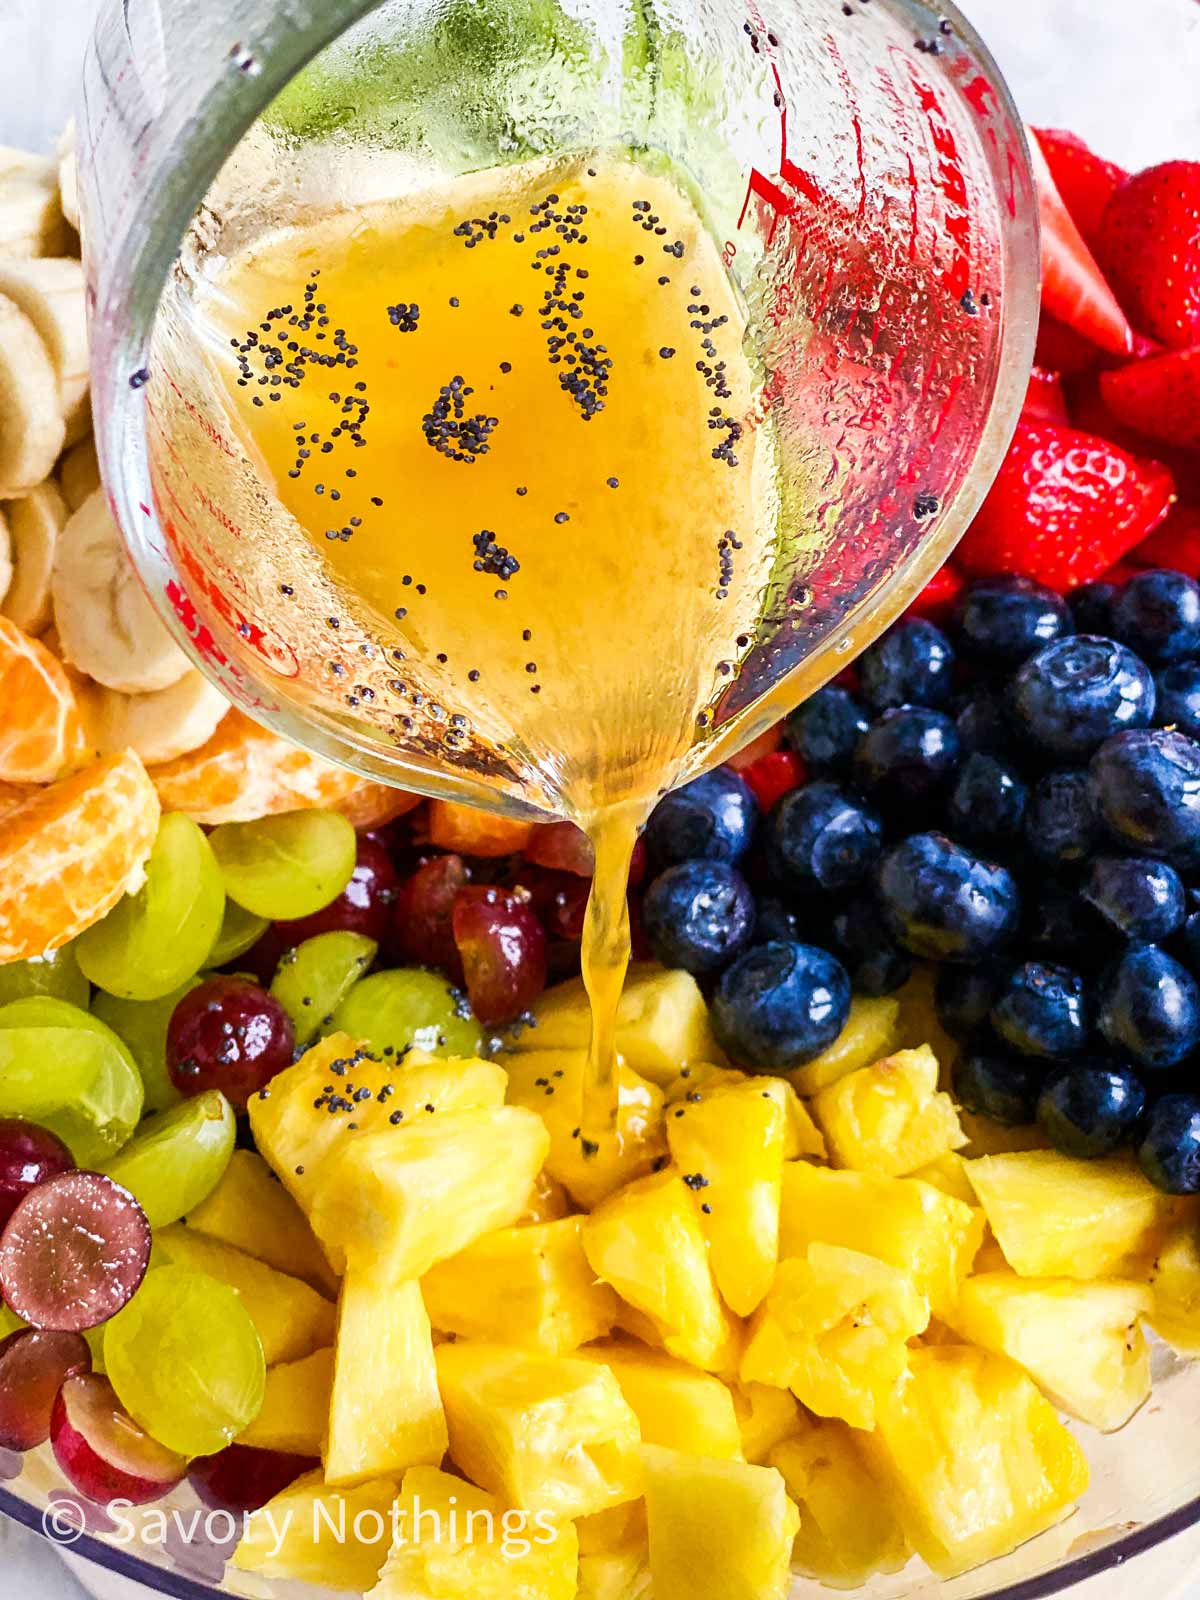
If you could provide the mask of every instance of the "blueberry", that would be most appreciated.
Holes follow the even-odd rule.
[[[1082,900],[1076,888],[1050,878],[1038,886],[1027,921],[1026,933],[1030,950],[1049,960],[1068,963],[1078,970],[1089,971],[1114,954],[1112,938],[1106,937],[1106,926],[1088,904]]]
[[[1006,575],[975,580],[964,592],[955,610],[961,650],[974,659],[1000,666],[1016,666],[1045,645],[1074,632],[1074,624],[1066,602],[1057,593],[1026,577]]]
[[[1026,786],[1013,768],[992,755],[974,753],[966,757],[959,770],[947,803],[948,826],[954,834],[970,843],[986,845],[1008,841],[1020,831],[1027,799]]]
[[[1009,1126],[1026,1124],[1034,1121],[1039,1092],[1045,1077],[1045,1066],[1031,1059],[1005,1053],[987,1040],[960,1053],[952,1069],[951,1082],[954,1096],[966,1110]]]
[[[1175,1065],[1200,1043],[1200,988],[1184,967],[1156,945],[1131,946],[1103,978],[1099,1019],[1100,1032],[1114,1049],[1129,1056],[1139,1068],[1158,1070]]]
[[[808,921],[802,909],[795,903],[774,894],[765,894],[758,898],[754,932],[755,941],[761,943],[776,940],[799,940],[808,930]]]
[[[646,848],[658,866],[668,866],[690,859],[711,859],[736,864],[748,850],[760,814],[754,795],[740,775],[728,767],[718,767],[665,796],[656,806],[645,827]]]
[[[859,701],[844,688],[828,684],[817,691],[787,717],[784,726],[784,739],[814,775],[844,772],[849,768],[859,741],[868,728],[869,718]]]
[[[1019,668],[1010,685],[1010,709],[1019,728],[1038,746],[1055,757],[1084,758],[1109,736],[1125,729],[1146,727],[1152,722],[1155,708],[1154,683],[1148,668],[1135,654],[1114,640],[1083,634],[1061,639],[1039,651]]]
[[[1093,806],[1090,782],[1086,769],[1059,769],[1043,775],[1034,786],[1024,813],[1024,835],[1030,851],[1038,860],[1051,865],[1069,865],[1082,861],[1092,852],[1103,833]]]
[[[1064,967],[1029,960],[1017,967],[999,993],[991,1011],[991,1021],[1000,1039],[1021,1055],[1049,1059],[1063,1059],[1079,1053],[1087,1041],[1090,1022],[1083,978]]]
[[[1184,735],[1166,730],[1140,729],[1117,734],[1103,743],[1088,768],[1090,791],[1095,810],[1113,837],[1124,845],[1171,859],[1176,865],[1186,867],[1200,862],[1200,745]]]
[[[946,786],[959,761],[959,741],[954,722],[941,711],[919,707],[906,707],[889,711],[873,723],[860,744],[855,761],[855,774],[866,789],[880,797],[889,807],[906,813],[920,808]]]
[[[1156,720],[1160,726],[1173,728],[1194,739],[1200,736],[1200,661],[1186,661],[1168,665],[1160,670],[1155,679],[1157,695]]]
[[[719,971],[748,944],[754,925],[754,900],[751,890],[739,873],[724,862],[696,860],[677,864],[660,874],[648,887],[643,902],[644,925],[654,954],[665,966],[700,974]]]
[[[843,965],[826,950],[800,943],[777,941],[751,948],[723,972],[710,1009],[715,1036],[732,1060],[743,1067],[782,1074],[818,1055],[838,1038],[849,1016],[850,981]]]
[[[1191,1194],[1200,1191],[1200,1099],[1188,1094],[1169,1094],[1160,1098],[1151,1109],[1137,1154],[1139,1164],[1146,1177],[1159,1189],[1170,1194]]]
[[[1185,889],[1179,875],[1167,863],[1150,858],[1098,856],[1091,862],[1081,890],[1083,897],[1118,933],[1135,942],[1157,943],[1167,939],[1183,923],[1186,907]]]
[[[972,964],[992,955],[1014,935],[1021,912],[1016,882],[1005,868],[978,858],[941,833],[928,832],[911,836],[890,850],[881,860],[876,878],[884,915],[897,942],[916,955],[954,963]]]
[[[1122,585],[1112,604],[1112,629],[1115,636],[1135,649],[1145,661],[1158,665],[1183,660],[1200,654],[1200,584],[1179,571],[1151,569],[1136,573]]]
[[[1012,724],[1003,698],[998,694],[977,688],[957,707],[956,726],[962,751],[969,753],[976,751],[1005,758],[1013,755],[1016,744]]]
[[[1147,1099],[1144,1086],[1130,1067],[1115,1063],[1084,1061],[1054,1073],[1045,1084],[1037,1103],[1037,1121],[1053,1148],[1076,1158],[1091,1159],[1113,1152],[1132,1136],[1144,1113]]]
[[[1076,632],[1110,636],[1112,631],[1112,604],[1117,592],[1117,585],[1099,580],[1076,588],[1069,597],[1069,604]]]
[[[852,988],[856,994],[877,997],[892,993],[903,985],[912,974],[913,963],[909,954],[896,946],[883,923],[877,901],[872,895],[863,895],[854,899],[834,916],[832,928],[834,942],[850,976]]]
[[[1200,974],[1200,911],[1194,911],[1186,917],[1177,943],[1181,961],[1195,976]]]
[[[959,967],[943,966],[938,971],[935,985],[934,1002],[939,1022],[945,1031],[955,1039],[966,1040],[985,1026],[996,998],[1004,982],[1005,974],[991,967]]]
[[[862,800],[831,781],[818,781],[789,792],[776,804],[769,819],[766,845],[768,867],[780,878],[798,888],[818,886],[827,890],[847,889],[861,882],[874,866],[881,849],[882,825],[877,813]]]
[[[864,652],[859,663],[862,691],[867,702],[877,711],[915,705],[941,708],[949,703],[952,687],[954,652],[945,634],[931,622],[917,618],[906,618],[896,624]]]

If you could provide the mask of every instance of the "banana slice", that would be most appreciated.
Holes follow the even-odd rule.
[[[58,166],[57,174],[61,208],[68,223],[78,232],[80,228],[78,189],[78,171],[76,153],[76,128],[74,120],[70,118],[57,144]]]
[[[57,540],[69,516],[67,504],[53,480],[48,480],[22,499],[8,503],[7,512],[15,573],[0,607],[0,611],[28,634],[39,635],[48,627],[52,618],[51,583]]]
[[[69,519],[58,540],[52,584],[53,613],[65,660],[107,687],[128,694],[150,693],[177,683],[190,665],[170,636],[141,587],[126,554],[102,490],[96,490]]]
[[[93,491],[100,487],[101,480],[94,440],[90,436],[80,440],[63,455],[58,468],[58,479],[69,510],[74,513]]]
[[[17,305],[0,293],[0,498],[18,498],[42,482],[52,471],[65,435],[57,378],[51,358],[33,323]]]
[[[53,159],[34,155],[8,147],[0,147],[0,257],[28,257],[69,254],[70,236],[59,200],[57,166]]]
[[[231,706],[227,699],[197,670],[189,670],[177,683],[154,693],[128,695],[101,688],[89,700],[88,728],[102,755],[132,747],[147,766],[174,760],[206,744]]]
[[[81,261],[64,257],[0,261],[0,293],[23,311],[42,338],[55,368],[66,431],[65,445],[74,444],[90,430],[88,352],[83,269]]]
[[[0,508],[0,603],[4,600],[11,586],[13,575],[13,568],[10,531],[2,508]]]

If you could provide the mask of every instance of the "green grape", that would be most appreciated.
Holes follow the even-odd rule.
[[[104,1355],[107,1374],[125,1410],[159,1443],[185,1456],[210,1455],[223,1448],[257,1416],[264,1396],[265,1366],[261,1342],[252,1319],[235,1290],[205,1274],[170,1265],[151,1269],[135,1296],[105,1326]]]
[[[221,928],[205,964],[209,968],[219,968],[234,960],[252,947],[269,925],[269,920],[247,911],[235,901],[227,898]]]
[[[65,1107],[81,1101],[102,1070],[106,1053],[111,1049],[104,1041],[84,1035],[72,1028],[13,1028],[0,1034],[0,1114],[44,1121]]]
[[[223,874],[227,895],[249,912],[274,920],[292,920],[307,916],[323,908],[340,893],[350,879],[356,860],[356,837],[351,823],[337,812],[306,810],[276,815],[251,822],[222,824],[209,837]]]
[[[377,952],[376,942],[361,934],[341,929],[315,935],[281,957],[270,992],[283,1005],[293,1024],[297,1045],[308,1045],[321,1029],[331,1025],[334,1011],[371,965]]]
[[[126,895],[107,916],[80,935],[77,944],[79,963],[87,977],[100,988],[123,999],[154,1000],[176,989],[204,965],[220,930],[224,908],[221,876],[206,836],[197,824],[181,812],[163,816],[146,868],[145,882],[136,893]]]
[[[413,968],[380,972],[357,982],[334,1012],[333,1026],[369,1043],[377,1052],[391,1048],[397,1056],[411,1046],[443,1057],[470,1057],[478,1054],[484,1034],[460,995],[449,986],[445,978],[427,970]]]
[[[83,1331],[82,1335],[89,1347],[92,1363],[92,1371],[103,1374],[106,1370],[103,1357],[104,1323]]]
[[[106,1160],[128,1140],[140,1120],[144,1101],[142,1080],[126,1044],[102,1020],[62,1000],[47,996],[34,996],[0,1007],[0,1035],[15,1030],[32,1035],[69,1032],[94,1035],[105,1046],[95,1059],[92,1075],[78,1094],[72,1094],[60,1102],[62,1108],[37,1119],[66,1142],[79,1166],[94,1167]],[[26,1054],[31,1066],[45,1076],[65,1070],[71,1046],[64,1041],[61,1054],[50,1054],[52,1041],[34,1038]]]
[[[10,1334],[25,1328],[28,1324],[0,1300],[0,1338],[6,1337]]]
[[[231,1105],[219,1091],[212,1089],[145,1120],[132,1140],[101,1170],[128,1189],[140,1203],[152,1227],[161,1229],[180,1219],[205,1199],[222,1177],[234,1149],[237,1123]]]
[[[87,1008],[91,988],[79,968],[72,942],[47,955],[0,965],[0,1006],[16,1000],[39,995],[46,995],[65,1000],[80,1007]]]
[[[98,990],[92,1003],[92,1013],[116,1032],[129,1048],[141,1075],[145,1093],[145,1109],[151,1113],[179,1103],[181,1097],[167,1072],[165,1046],[168,1023],[178,1001],[204,978],[204,973],[193,976],[168,994],[152,1001],[124,1000]]]

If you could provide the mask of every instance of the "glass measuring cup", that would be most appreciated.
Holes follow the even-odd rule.
[[[368,775],[523,815],[578,811],[583,790],[619,804],[626,772],[640,777],[638,716],[612,715],[562,760],[573,694],[513,713],[491,689],[505,741],[457,737],[445,681],[402,631],[385,633],[314,555],[306,570],[308,605],[283,609],[277,580],[298,546],[296,527],[261,461],[239,441],[220,388],[187,362],[187,306],[216,261],[279,226],[450,183],[467,172],[612,145],[665,157],[687,180],[745,311],[743,349],[754,383],[736,423],[743,437],[769,432],[777,473],[780,527],[770,570],[725,677],[678,694],[687,721],[671,731],[660,775],[667,785],[708,767],[817,687],[888,623],[945,557],[992,479],[1019,407],[1037,319],[1036,227],[1022,134],[1003,84],[979,40],[955,12],[897,0],[776,0],[775,5],[639,0],[387,0],[239,0],[219,17],[201,0],[112,0],[87,57],[81,143],[99,450],[113,505],[146,586],[180,642],[236,703],[285,734]],[[639,654],[622,659],[617,691],[636,709],[688,665],[687,631],[672,634],[672,594],[667,593]],[[331,677],[329,614],[376,666],[358,665],[368,696]],[[405,705],[396,703],[388,662],[406,654]],[[412,679],[423,673],[423,720],[411,730]],[[620,605],[625,574],[594,605]]]

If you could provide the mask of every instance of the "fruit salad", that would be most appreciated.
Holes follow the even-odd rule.
[[[1120,1429],[1151,1395],[1150,1342],[1200,1355],[1200,164],[1174,161],[1131,176],[1056,130],[1034,136],[1044,235],[1043,317],[1027,401],[997,481],[949,565],[862,659],[733,760],[662,799],[638,843],[628,894],[636,957],[618,1012],[618,1139],[597,1152],[578,1126],[590,1022],[578,953],[593,860],[572,823],[529,825],[370,784],[288,745],[229,707],[176,650],[127,569],[88,435],[84,333],[70,166],[0,152],[0,686],[0,1451],[45,1452],[84,1501],[139,1507],[178,1493],[243,1516],[234,1569],[389,1599],[784,1600],[795,1573],[844,1589],[917,1562],[944,1579],[1004,1554],[1070,1516],[1088,1485],[1088,1434]],[[332,1534],[339,1512],[389,1526],[390,1539]]]

